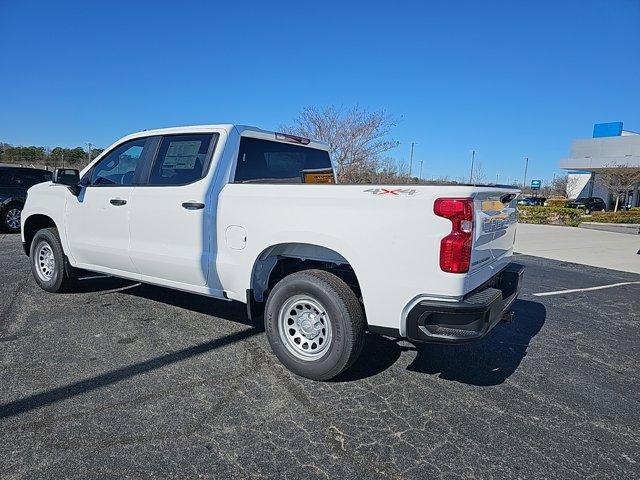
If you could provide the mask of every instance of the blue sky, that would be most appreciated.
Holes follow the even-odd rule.
[[[64,2],[0,0],[0,101],[0,140],[14,144],[85,146],[87,141],[104,147],[125,134],[142,129],[200,123],[237,122],[273,129],[292,120],[303,106],[336,104],[386,110],[400,121],[393,135],[402,143],[392,155],[406,160],[412,140],[416,142],[414,162],[424,161],[423,176],[447,175],[453,178],[468,175],[470,152],[474,148],[488,179],[522,178],[525,155],[530,158],[528,178],[551,178],[574,138],[589,137],[595,122],[624,121],[627,129],[640,130],[640,0],[349,2],[189,2]]]

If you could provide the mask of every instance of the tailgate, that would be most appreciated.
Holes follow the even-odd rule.
[[[507,263],[511,257],[515,236],[517,216],[515,193],[504,191],[480,192],[474,196],[474,239],[472,248],[470,272],[476,272],[485,269],[487,280],[495,273],[495,268],[489,267],[497,267]]]

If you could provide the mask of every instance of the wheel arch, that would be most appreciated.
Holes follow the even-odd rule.
[[[24,200],[17,198],[13,198],[0,205],[0,208],[3,210],[10,206],[14,205],[18,205],[22,207],[23,208],[25,203]]]
[[[275,283],[288,274],[309,269],[319,269],[331,271],[346,281],[349,286],[356,291],[357,296],[361,299],[360,284],[351,262],[340,253],[331,248],[316,244],[300,242],[290,242],[271,245],[263,250],[256,258],[251,269],[250,289],[247,293],[247,303],[254,302],[265,302],[266,294]]]
[[[31,244],[36,233],[43,228],[59,228],[55,222],[50,216],[43,214],[32,214],[24,220],[23,233],[23,247],[26,255],[29,256],[30,252]]]

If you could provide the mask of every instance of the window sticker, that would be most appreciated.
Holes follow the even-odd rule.
[[[176,170],[187,169],[191,170],[195,168],[196,161],[199,157],[201,162],[204,160],[204,155],[198,155],[202,141],[172,141],[169,146],[163,162],[163,168]]]

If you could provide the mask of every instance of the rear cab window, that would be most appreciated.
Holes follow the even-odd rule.
[[[268,183],[289,184],[312,183],[334,183],[333,171],[329,153],[323,150],[287,143],[242,136],[240,144],[234,179],[234,183]]]

